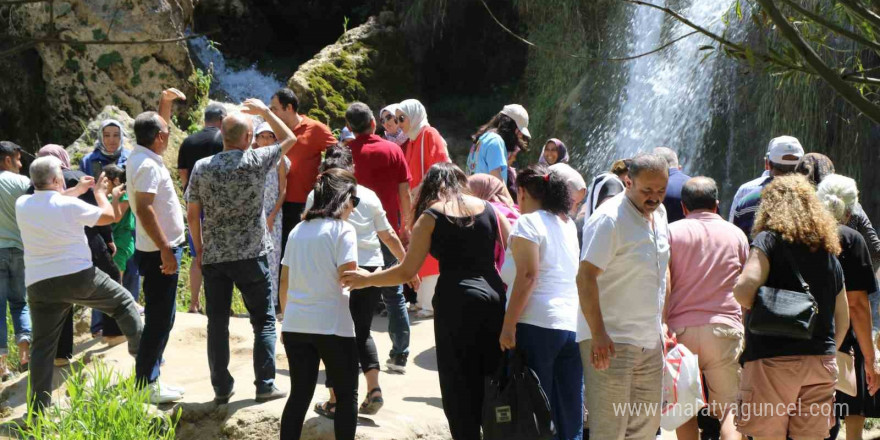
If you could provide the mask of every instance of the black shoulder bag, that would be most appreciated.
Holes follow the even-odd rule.
[[[483,440],[552,440],[555,434],[549,401],[535,372],[526,365],[526,358],[522,349],[517,347],[509,360],[505,352],[495,375],[486,378],[482,415]]]
[[[818,311],[818,304],[810,290],[810,286],[805,282],[789,249],[787,244],[780,239],[784,256],[789,263],[802,286],[804,292],[761,286],[757,294],[750,315],[748,328],[751,333],[764,336],[783,337],[802,340],[811,339]]]

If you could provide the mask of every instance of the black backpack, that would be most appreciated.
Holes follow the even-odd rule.
[[[483,440],[552,440],[555,430],[552,420],[550,406],[547,396],[541,387],[539,379],[533,370],[526,366],[526,357],[522,349],[517,349],[509,356],[504,356],[496,373],[486,379],[482,416]]]

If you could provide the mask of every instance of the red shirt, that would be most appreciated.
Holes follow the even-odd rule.
[[[355,176],[359,184],[372,190],[376,193],[386,212],[386,217],[396,232],[399,232],[399,214],[400,208],[398,187],[402,183],[411,182],[411,175],[401,148],[397,145],[374,134],[357,136],[349,145],[355,166]]]
[[[337,142],[331,131],[325,124],[301,115],[301,123],[291,130],[298,139],[287,155],[291,162],[291,168],[287,179],[286,202],[306,203],[308,194],[314,188],[321,160],[321,154],[328,146],[336,144]]]

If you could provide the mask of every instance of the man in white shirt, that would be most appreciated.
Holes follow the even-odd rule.
[[[30,174],[36,190],[34,194],[20,197],[15,204],[16,217],[24,248],[25,276],[33,327],[33,341],[30,366],[31,393],[28,397],[39,410],[51,404],[53,360],[64,320],[73,304],[79,304],[97,309],[113,317],[128,340],[128,347],[131,354],[137,353],[143,327],[133,299],[127,291],[103,272],[94,268],[83,228],[113,224],[116,215],[107,198],[109,181],[102,176],[93,190],[98,206],[88,204],[76,198],[62,195],[64,180],[59,159],[49,156],[36,159],[30,166]]]
[[[185,239],[183,215],[173,182],[161,156],[168,147],[169,129],[165,119],[156,112],[143,112],[135,118],[134,128],[137,144],[130,156],[126,168],[127,182],[130,204],[136,217],[136,250],[139,260],[139,271],[144,278],[143,293],[146,303],[144,314],[145,326],[135,369],[136,379],[143,385],[151,387],[151,402],[164,403],[182,399],[183,388],[159,384],[160,365],[175,317],[178,268]],[[173,99],[173,94],[167,90],[163,92],[163,103]]]
[[[585,377],[586,399],[591,436],[602,439],[654,439],[660,424],[660,405],[663,361],[661,315],[666,289],[666,273],[669,257],[668,230],[666,212],[662,204],[668,180],[668,164],[662,157],[644,153],[632,159],[626,191],[603,203],[593,214],[584,226],[581,259],[577,281],[582,312],[579,317],[578,334]]]

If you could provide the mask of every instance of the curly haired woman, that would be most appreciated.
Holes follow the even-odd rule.
[[[849,316],[842,269],[836,257],[841,251],[836,220],[826,211],[808,180],[800,175],[778,176],[765,187],[753,230],[755,236],[750,254],[734,290],[737,301],[746,309],[745,349],[740,361],[743,365],[736,423],[739,431],[745,435],[768,440],[791,438],[795,440],[826,438],[833,423],[832,405],[837,374],[835,354],[849,328]],[[795,272],[801,274],[819,307],[810,339],[803,339],[755,334],[751,328],[751,311],[760,286],[804,292],[804,288]]]

